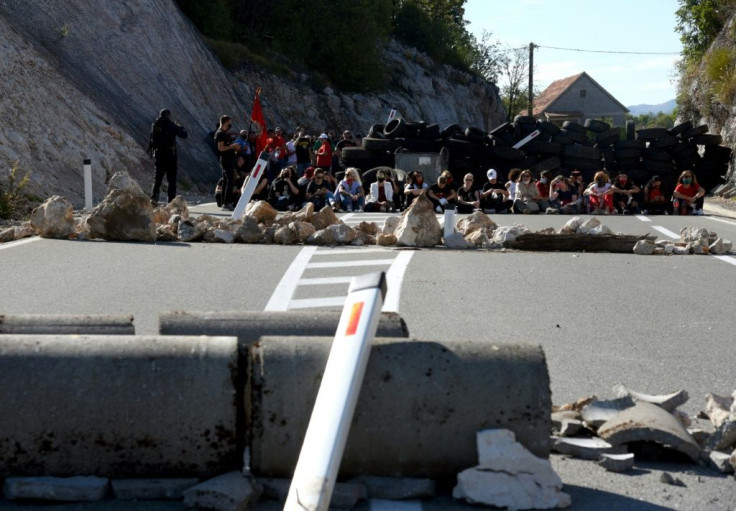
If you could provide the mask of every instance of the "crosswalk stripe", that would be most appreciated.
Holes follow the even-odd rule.
[[[344,284],[345,283],[349,284],[352,280],[353,276],[346,276],[342,277],[335,277],[313,278],[303,278],[297,283],[301,286],[314,285]]]
[[[395,259],[376,259],[368,260],[346,261],[324,262],[310,263],[306,265],[305,269],[330,268],[348,267],[357,266],[374,266],[391,265]]]

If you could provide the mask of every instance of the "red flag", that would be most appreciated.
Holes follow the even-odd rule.
[[[267,144],[267,129],[261,106],[260,97],[261,89],[259,86],[256,90],[254,102],[251,115],[251,121],[257,124],[261,131],[260,135],[256,135],[256,152],[260,153]]]

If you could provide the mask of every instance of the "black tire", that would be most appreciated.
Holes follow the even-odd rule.
[[[586,134],[586,127],[574,121],[565,121],[562,126],[563,130],[572,131],[579,133]]]
[[[435,124],[430,124],[426,126],[421,135],[423,139],[432,140],[436,140],[441,138],[441,132],[440,128],[438,124],[434,123]]]
[[[561,132],[557,134],[552,137],[551,142],[558,143],[564,146],[565,145],[572,144],[573,142],[572,138],[571,138],[565,133],[561,131]]]
[[[667,136],[660,137],[654,140],[650,141],[649,146],[655,148],[664,148],[671,147],[677,144],[678,141],[676,137],[669,135],[665,135]]]
[[[630,120],[626,122],[626,139],[629,140],[635,140],[636,136],[635,126],[635,122],[632,120]]]
[[[668,133],[673,136],[678,135],[688,130],[693,128],[693,125],[691,121],[686,121],[680,124],[679,124],[668,130]]]
[[[641,168],[652,172],[661,173],[670,172],[674,172],[675,168],[674,164],[669,162],[663,162],[657,161],[645,160],[640,163]]]
[[[469,140],[480,141],[485,141],[487,138],[487,133],[483,130],[479,128],[471,127],[467,127],[465,131],[465,135]]]
[[[501,159],[514,161],[518,161],[523,159],[525,155],[521,150],[515,149],[511,147],[499,147],[495,146],[493,150],[494,155]]]
[[[513,137],[508,135],[502,136],[496,135],[492,135],[489,137],[494,147],[495,146],[504,147],[508,147],[514,145],[515,141]]]
[[[668,152],[660,149],[654,148],[647,148],[642,151],[642,158],[647,160],[667,162],[672,162],[672,155]]]
[[[574,142],[581,144],[585,144],[588,140],[585,131],[581,132],[576,131],[567,129],[568,128],[562,128],[561,132],[569,137]]]
[[[645,129],[641,129],[636,131],[637,135],[637,139],[642,140],[654,140],[660,138],[668,137],[667,129],[663,128],[647,128]]]
[[[395,118],[385,125],[384,130],[384,135],[389,138],[398,138],[402,136],[406,130],[406,121],[402,118]]]
[[[537,128],[544,133],[554,136],[560,132],[560,127],[548,121],[539,121],[537,124]]]
[[[599,134],[607,131],[611,128],[609,124],[603,121],[598,120],[594,119],[586,119],[584,126],[586,128],[590,131]]]
[[[408,138],[400,145],[408,151],[417,152],[440,152],[444,142],[440,139],[434,140],[427,140],[423,138]]]
[[[522,150],[523,150],[527,153],[536,154],[553,155],[557,155],[561,153],[562,149],[562,145],[558,143],[552,142],[542,142],[535,139],[522,146]]]
[[[444,146],[449,150],[451,155],[456,159],[468,157],[481,157],[484,153],[485,147],[482,145],[463,140],[459,140],[454,138],[451,138],[445,141]]]
[[[489,135],[495,135],[499,136],[504,135],[511,135],[511,136],[515,135],[515,128],[513,124],[507,122],[498,126],[491,131]]]
[[[617,160],[621,160],[631,158],[639,158],[641,154],[641,150],[637,148],[627,148],[623,149],[615,149],[614,153]]]
[[[706,145],[703,157],[707,159],[718,161],[722,163],[729,163],[732,155],[732,150],[728,147],[712,145]]]
[[[707,125],[701,125],[696,127],[695,127],[685,131],[680,134],[680,138],[684,140],[690,139],[690,138],[707,133],[709,129]]]
[[[362,147],[367,150],[374,152],[392,152],[402,145],[401,139],[372,138],[364,137],[362,141]]]
[[[614,149],[629,149],[633,148],[642,149],[646,147],[646,142],[642,140],[628,139],[624,140],[620,140],[614,143]]]
[[[370,127],[366,136],[369,138],[380,139],[385,138],[384,131],[384,124],[375,124]]]
[[[368,150],[361,147],[344,147],[342,150],[342,159],[346,162],[362,162],[370,160],[374,160],[375,156],[373,152]]]
[[[559,168],[563,165],[560,157],[556,156],[552,156],[536,163],[530,170],[538,175],[545,171],[551,171]]]
[[[536,125],[537,121],[536,117],[528,115],[517,115],[514,119],[513,123],[522,124],[527,124]]]
[[[628,171],[628,175],[631,180],[642,188],[648,181],[652,174],[650,171],[643,169],[633,169]]]
[[[615,140],[618,140],[620,136],[620,130],[617,128],[610,128],[596,134],[595,139],[599,142],[616,137]]]
[[[450,138],[457,133],[462,133],[463,131],[462,127],[458,124],[452,124],[443,129],[439,136],[444,139]]]
[[[691,142],[698,145],[719,146],[722,142],[722,136],[718,134],[700,134],[692,137]]]
[[[416,122],[406,122],[406,128],[404,132],[404,138],[421,138],[426,127],[426,123],[423,121]]]
[[[575,144],[563,146],[562,153],[564,156],[569,157],[585,159],[595,159],[600,160],[601,156],[600,150],[596,148],[583,145]]]
[[[601,160],[579,158],[571,157],[567,157],[563,156],[562,162],[565,167],[569,169],[574,169],[576,168],[582,171],[595,171],[603,169],[603,164]]]

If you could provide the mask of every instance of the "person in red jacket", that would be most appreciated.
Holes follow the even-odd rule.
[[[689,214],[702,215],[703,201],[705,190],[698,184],[697,179],[692,171],[686,170],[681,173],[678,179],[678,183],[673,193],[673,206],[674,214],[679,215],[685,215]]]
[[[321,143],[320,147],[315,151],[316,159],[316,166],[326,169],[330,169],[332,165],[333,151],[328,135],[326,133],[322,133],[319,137],[319,140]]]

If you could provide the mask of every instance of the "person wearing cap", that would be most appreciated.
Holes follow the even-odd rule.
[[[176,137],[186,139],[188,134],[185,128],[180,124],[173,122],[170,117],[170,111],[163,108],[152,124],[148,150],[149,154],[154,160],[154,166],[155,170],[150,199],[153,205],[157,205],[164,176],[166,176],[168,186],[167,190],[168,202],[172,201],[176,196],[177,184],[177,160]]]
[[[342,138],[335,144],[333,162],[333,173],[337,175],[337,172],[345,170],[347,166],[343,160],[342,151],[345,147],[357,147],[357,144],[352,134],[351,130],[347,129],[342,133]]]
[[[304,127],[299,126],[294,136],[294,142],[296,157],[296,163],[297,173],[300,177],[303,176],[307,168],[312,165],[312,160],[313,156],[311,147],[312,143],[304,128]]]
[[[328,136],[326,133],[322,133],[319,137],[318,142],[319,140],[320,146],[315,150],[316,160],[316,166],[326,169],[330,169],[332,165],[333,153],[332,145]]]
[[[288,153],[289,151],[286,146],[286,142],[282,135],[284,134],[280,127],[276,127],[268,140],[267,150],[270,154],[267,174],[269,178],[269,182],[271,182],[280,174],[282,169],[286,166],[288,158]]]
[[[496,170],[491,168],[487,172],[487,178],[488,180],[480,194],[481,198],[481,207],[485,213],[489,214],[494,213],[507,213],[512,209],[513,202],[509,197],[509,192],[503,185],[498,182],[498,174]]]

